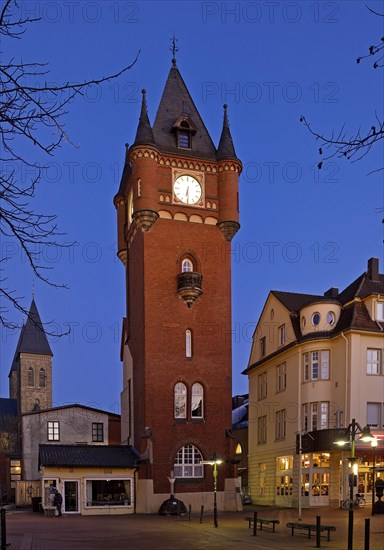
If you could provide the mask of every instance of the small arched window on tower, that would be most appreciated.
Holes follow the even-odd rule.
[[[187,393],[187,389],[185,384],[179,381],[174,387],[174,418],[183,419],[187,418],[186,417]]]
[[[184,273],[189,272],[193,272],[193,265],[192,261],[188,258],[184,258],[182,261],[182,272]]]
[[[192,333],[190,329],[187,329],[185,333],[185,337],[186,353],[186,358],[191,358],[192,356]]]
[[[178,133],[178,146],[179,148],[183,148],[190,149],[191,147],[191,130],[189,125],[187,121],[182,121],[179,128]]]
[[[46,386],[46,380],[45,369],[43,368],[42,367],[39,371],[39,387],[41,388],[45,388]]]
[[[28,387],[34,387],[35,383],[34,369],[31,366],[28,370],[27,377],[27,383]]]
[[[203,418],[203,401],[204,393],[203,386],[197,382],[192,385],[191,408],[191,417],[196,419],[199,418]]]

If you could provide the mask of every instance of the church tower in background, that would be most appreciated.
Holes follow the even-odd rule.
[[[155,513],[170,493],[170,478],[175,480],[174,496],[197,510],[203,503],[208,510],[213,504],[213,467],[201,463],[218,454],[224,462],[218,467],[217,500],[219,509],[237,510],[240,496],[236,490],[237,476],[231,430],[232,368],[231,359],[231,240],[239,229],[238,180],[243,165],[236,155],[229,127],[226,104],[224,110],[222,134],[217,148],[212,140],[173,59],[153,126],[147,113],[146,92],[142,90],[142,105],[135,140],[127,150],[124,169],[119,190],[114,200],[117,212],[118,238],[118,256],[124,265],[126,278],[126,312],[122,337],[123,387],[121,395],[122,443],[134,445],[142,456],[137,485],[137,512]]]

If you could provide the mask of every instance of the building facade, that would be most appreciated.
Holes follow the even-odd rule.
[[[322,295],[312,295],[275,291],[270,292],[255,330],[248,368],[243,372],[249,377],[249,482],[253,503],[286,506],[336,506],[349,494],[352,471],[348,459],[352,450],[342,451],[335,445],[340,429],[345,433],[353,419],[362,427],[368,425],[378,441],[375,457],[376,469],[384,465],[384,275],[379,273],[379,260],[371,257],[366,271],[341,292],[333,287]],[[354,483],[354,491],[369,495],[372,490],[373,449],[356,438],[356,453],[358,468]]]
[[[139,512],[156,512],[170,493],[170,478],[175,480],[175,493],[187,505],[212,507],[213,467],[202,463],[218,453],[225,462],[218,468],[218,504],[220,508],[235,509],[239,506],[231,429],[231,240],[238,229],[238,179],[242,165],[236,155],[229,128],[226,106],[220,144],[215,147],[173,59],[153,127],[149,121],[144,89],[140,118],[134,143],[128,148],[120,188],[114,200],[117,211],[118,235],[118,256],[124,265],[126,278],[126,314],[122,338],[123,390],[121,396],[122,426],[122,443],[136,446],[143,458],[137,486]]]

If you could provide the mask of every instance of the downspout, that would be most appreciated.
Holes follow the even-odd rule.
[[[346,344],[346,352],[345,369],[346,367],[345,376],[345,387],[344,408],[344,421],[346,425],[349,423],[350,404],[349,406],[349,410],[347,412],[348,402],[348,379],[349,381],[348,373],[349,351],[349,343],[343,331],[341,333],[342,338],[345,340]]]

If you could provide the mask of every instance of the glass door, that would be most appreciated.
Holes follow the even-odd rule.
[[[66,513],[79,513],[79,481],[64,481],[64,488],[63,511]]]

